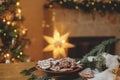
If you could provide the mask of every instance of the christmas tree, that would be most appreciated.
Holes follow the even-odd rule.
[[[24,50],[27,45],[29,41],[30,40],[26,38],[27,29],[23,24],[24,19],[21,13],[21,9],[19,0],[0,0],[0,37],[1,41],[0,43],[3,43],[0,46],[0,63],[4,63],[17,62],[21,62],[25,61],[26,57],[25,53],[24,55]]]

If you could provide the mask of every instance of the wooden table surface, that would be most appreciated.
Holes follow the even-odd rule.
[[[35,62],[32,62],[28,63],[17,63],[3,64],[4,63],[0,64],[0,80],[26,80],[31,76],[25,76],[19,73],[22,71],[22,70],[31,68],[31,67],[35,66]]]
[[[31,77],[31,75],[29,76],[25,76],[22,74],[19,73],[23,70],[28,69],[29,69],[35,66],[36,62],[32,62],[28,63],[17,63],[3,64],[4,63],[0,64],[0,80],[29,80],[27,79]],[[38,76],[43,76],[44,73],[39,70],[38,70],[33,73]],[[76,80],[83,80],[79,78],[77,79],[73,79]],[[60,79],[55,79],[58,80]],[[66,80],[68,79],[63,79]]]

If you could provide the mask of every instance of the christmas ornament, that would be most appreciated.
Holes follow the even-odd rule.
[[[53,57],[55,58],[59,58],[60,56],[65,57],[66,57],[66,52],[65,52],[67,48],[71,48],[75,46],[74,45],[70,43],[67,42],[67,41],[69,34],[70,33],[63,34],[65,35],[60,36],[60,33],[56,30],[55,29],[53,36],[54,37],[44,36],[44,39],[50,44],[46,47],[45,47],[43,51],[46,51],[44,52],[49,51],[53,51]]]

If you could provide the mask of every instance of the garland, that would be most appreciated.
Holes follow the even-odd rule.
[[[109,13],[114,12],[120,13],[120,0],[48,0],[48,4],[45,5],[46,8],[51,8],[55,7],[55,4],[60,5],[63,7],[70,9],[74,9],[81,10],[87,13],[92,13],[97,11],[98,12],[100,13],[111,12]]]

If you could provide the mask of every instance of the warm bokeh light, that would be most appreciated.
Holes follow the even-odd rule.
[[[53,36],[54,37],[44,36],[45,40],[50,44],[46,47],[45,47],[43,51],[46,51],[44,52],[49,51],[53,51],[53,58],[57,58],[66,57],[67,56],[66,51],[67,48],[71,48],[75,46],[71,44],[67,42],[67,41],[69,34],[70,33],[63,34],[65,35],[60,36],[60,33],[56,30],[55,29]]]

